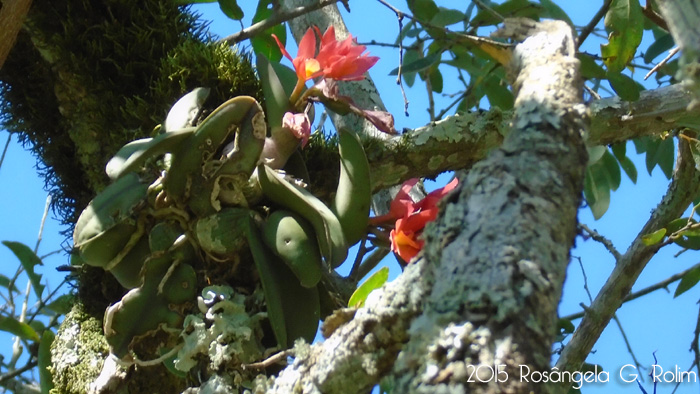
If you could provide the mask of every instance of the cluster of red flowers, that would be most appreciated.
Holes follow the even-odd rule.
[[[297,56],[293,59],[285,49],[276,36],[273,36],[284,56],[291,60],[300,83],[304,82],[312,78],[321,77],[337,80],[361,80],[364,73],[378,61],[378,57],[368,56],[365,52],[365,46],[357,45],[351,35],[341,42],[336,40],[334,27],[330,26],[321,38],[318,54],[316,54],[316,34],[321,35],[320,30],[316,27],[308,29],[300,41]]]
[[[370,219],[372,224],[379,224],[395,220],[394,228],[390,234],[392,250],[406,262],[410,262],[423,247],[424,241],[419,238],[426,224],[437,218],[438,210],[437,204],[443,197],[457,186],[458,180],[454,179],[444,187],[433,191],[419,202],[414,202],[408,193],[419,180],[414,178],[405,182],[390,205],[390,210],[388,214]]]

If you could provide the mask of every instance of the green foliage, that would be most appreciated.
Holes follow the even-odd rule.
[[[348,302],[348,306],[358,308],[363,307],[368,296],[374,290],[382,287],[387,281],[389,273],[389,267],[382,267],[363,282],[352,294]]]
[[[694,287],[700,280],[700,267],[696,267],[684,275],[678,285],[674,293],[674,298],[684,293]]]
[[[44,288],[44,287],[41,283],[41,275],[35,273],[34,268],[38,265],[42,265],[41,259],[27,246],[19,242],[7,241],[2,241],[2,243],[12,251],[19,260],[21,265],[26,272],[30,280],[35,293],[38,298],[41,298]]]
[[[281,24],[273,26],[251,38],[251,44],[255,53],[264,56],[274,62],[278,62],[282,59],[282,54],[276,43],[272,37],[272,33],[279,39],[283,46],[286,44],[286,30],[285,25]],[[259,22],[268,18],[273,14],[272,8],[273,4],[273,0],[259,0],[257,9],[253,19],[253,23]]]
[[[641,6],[638,0],[613,0],[605,17],[605,27],[609,34],[608,43],[601,45],[601,54],[606,65],[611,73],[617,73],[621,72],[634,56],[637,48],[641,42],[643,30],[643,24],[644,18],[642,12]]]

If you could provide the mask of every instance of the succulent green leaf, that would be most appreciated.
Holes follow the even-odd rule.
[[[220,8],[224,13],[228,17],[234,20],[241,20],[244,15],[243,11],[238,5],[236,0],[218,0]]]
[[[3,331],[8,332],[23,339],[38,342],[40,338],[36,331],[27,323],[21,322],[14,318],[5,316],[0,316],[0,330]]]
[[[610,72],[615,73],[621,72],[634,56],[637,48],[641,42],[643,31],[644,18],[639,0],[613,0],[605,17],[605,24],[606,30],[609,34],[608,39],[608,44],[601,44],[601,52],[604,62]]]
[[[265,99],[267,123],[272,127],[281,127],[283,115],[291,109],[289,98],[294,88],[296,81],[296,75],[294,71],[278,63],[270,61],[264,56],[257,56],[256,58],[258,71],[260,76],[263,92]],[[286,69],[288,72],[282,71]]]
[[[649,234],[642,236],[642,242],[647,246],[651,246],[656,244],[662,241],[663,240],[666,233],[666,228],[662,228],[658,230]]]
[[[674,293],[674,298],[679,296],[693,287],[700,281],[700,267],[696,267],[687,273],[683,276]]]
[[[44,287],[41,283],[41,275],[35,273],[34,268],[38,265],[42,265],[41,259],[27,246],[19,242],[9,241],[2,241],[3,244],[11,250],[20,261],[29,278],[35,293],[38,298],[41,298]]]
[[[56,335],[50,330],[45,330],[42,334],[41,340],[39,346],[37,364],[39,375],[41,394],[48,394],[53,387],[53,377],[50,369],[48,368],[52,365],[51,360],[51,353],[50,349]]]
[[[348,302],[348,306],[358,308],[363,307],[367,298],[372,291],[382,287],[388,278],[389,272],[389,267],[383,267],[373,274],[356,289],[351,296]]]

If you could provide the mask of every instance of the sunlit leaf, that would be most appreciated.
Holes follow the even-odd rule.
[[[648,234],[642,236],[642,242],[647,246],[651,246],[656,244],[662,241],[663,240],[666,233],[666,228],[662,228],[652,233]]]
[[[75,297],[69,294],[65,294],[60,296],[53,301],[46,305],[46,309],[47,308],[54,312],[58,314],[63,315],[67,314],[72,308],[75,301]]]
[[[374,290],[379,288],[384,285],[388,278],[389,271],[389,267],[383,267],[372,275],[355,290],[348,301],[348,307],[362,307],[370,293]]]
[[[613,0],[605,17],[605,27],[608,34],[608,44],[601,44],[601,53],[604,62],[610,72],[615,73],[621,72],[631,60],[634,56],[637,48],[641,42],[643,31],[644,18],[639,0]]]
[[[44,288],[41,284],[41,276],[33,271],[36,265],[42,265],[41,259],[27,246],[21,243],[12,241],[2,241],[2,243],[10,249],[20,261],[29,278],[36,295],[40,299]]]
[[[0,330],[3,331],[8,332],[23,339],[33,341],[39,341],[39,337],[37,333],[31,326],[26,323],[21,322],[11,317],[0,316]]]
[[[684,275],[680,281],[674,293],[674,298],[679,296],[693,287],[700,281],[700,267],[696,267]]]

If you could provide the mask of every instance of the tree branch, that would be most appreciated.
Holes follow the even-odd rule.
[[[320,0],[320,1],[309,4],[305,6],[296,7],[285,10],[279,10],[270,17],[254,24],[234,34],[228,36],[222,39],[221,42],[225,42],[230,45],[233,45],[239,42],[252,37],[264,31],[273,26],[278,25],[305,14],[335,3],[341,1],[345,3],[349,0]]]
[[[575,371],[579,369],[603,330],[625,299],[642,270],[659,249],[659,245],[647,246],[642,241],[643,236],[657,230],[681,215],[700,191],[700,173],[695,168],[687,142],[683,139],[679,139],[679,152],[676,170],[666,195],[624,255],[619,259],[615,268],[598,295],[586,312],[579,326],[572,336],[571,341],[564,349],[556,366],[561,370]]]

